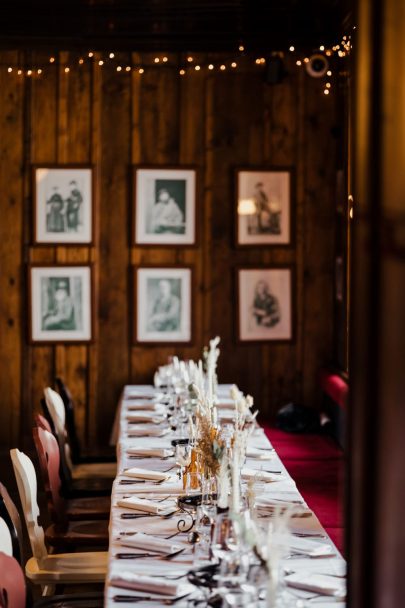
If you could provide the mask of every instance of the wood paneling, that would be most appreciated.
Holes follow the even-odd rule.
[[[331,357],[335,141],[331,131],[335,120],[335,98],[322,95],[320,84],[295,67],[293,60],[286,66],[289,73],[281,85],[265,85],[261,71],[255,68],[226,73],[196,72],[180,78],[176,69],[152,67],[143,74],[120,72],[95,64],[74,67],[68,75],[57,65],[45,69],[43,76],[29,80],[1,71],[0,134],[2,160],[0,176],[1,196],[0,347],[1,424],[0,435],[7,444],[18,442],[18,418],[21,412],[21,433],[28,439],[33,411],[37,409],[42,390],[58,373],[67,380],[77,401],[81,441],[93,446],[106,443],[121,385],[127,382],[149,382],[157,365],[163,363],[176,348],[131,346],[130,266],[138,264],[193,264],[196,289],[194,311],[196,322],[195,344],[177,349],[181,357],[198,357],[204,344],[216,333],[222,336],[221,381],[237,381],[244,390],[252,392],[263,414],[272,416],[280,405],[294,398],[309,405],[317,405],[316,372]],[[25,291],[26,262],[94,262],[97,312],[95,343],[88,346],[28,346],[25,334],[28,304]],[[198,168],[198,246],[185,249],[130,247],[131,213],[131,164],[194,165]],[[93,247],[33,247],[31,239],[31,199],[30,164],[54,162],[93,164],[97,173],[95,238]],[[295,238],[292,248],[234,248],[234,170],[235,166],[291,165],[295,172]],[[234,270],[237,265],[296,264],[297,338],[294,344],[237,345]],[[30,60],[46,62],[46,57],[36,54]],[[68,63],[70,54],[62,53],[58,59]],[[123,66],[131,60],[129,55],[122,56]],[[139,55],[132,54],[132,62],[139,62]],[[11,57],[3,52],[2,62]]]

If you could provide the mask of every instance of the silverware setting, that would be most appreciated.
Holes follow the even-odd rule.
[[[164,554],[153,552],[142,552],[144,553],[138,552],[139,553],[131,552],[123,553],[121,552],[116,554],[115,557],[119,559],[130,559],[151,558],[155,558],[166,561],[170,560],[176,556],[184,552],[186,547],[181,548],[181,549],[169,554]]]
[[[187,597],[190,594],[188,593],[181,596],[171,599],[166,598],[162,599],[156,597],[150,597],[131,595],[133,596],[127,595],[117,595],[113,597],[113,601],[119,603],[130,603],[149,602],[153,602],[165,605],[172,605]]]

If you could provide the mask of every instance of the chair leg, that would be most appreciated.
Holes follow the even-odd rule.
[[[42,596],[47,597],[51,596],[55,594],[55,585],[43,585],[42,588]]]

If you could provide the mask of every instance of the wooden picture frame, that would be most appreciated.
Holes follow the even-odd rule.
[[[266,167],[237,167],[234,172],[235,190],[235,243],[237,247],[267,247],[271,246],[284,247],[291,247],[294,242],[295,218],[295,173],[292,167],[270,166]]]
[[[151,247],[195,247],[197,243],[198,217],[200,212],[198,202],[198,174],[197,167],[184,165],[174,166],[139,165],[133,167],[132,223],[131,230],[131,243],[136,246]]]
[[[33,218],[33,244],[44,246],[90,246],[94,245],[95,207],[95,199],[96,187],[94,166],[85,164],[44,164],[32,166]]]
[[[295,268],[291,265],[271,265],[267,266],[241,266],[236,268],[237,318],[237,339],[239,343],[293,343],[295,339],[296,306],[295,297]]]
[[[34,344],[79,344],[90,343],[94,341],[94,327],[95,295],[93,266],[88,264],[63,263],[65,264],[33,264],[28,267],[29,325],[29,343]]]
[[[166,265],[141,265],[132,268],[132,328],[133,343],[144,346],[153,346],[173,344],[180,345],[192,345],[194,338],[194,316],[193,312],[194,290],[194,267],[187,265],[178,266]]]

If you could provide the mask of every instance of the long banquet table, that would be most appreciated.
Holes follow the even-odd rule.
[[[149,487],[150,491],[141,493],[140,484],[126,485],[120,483],[125,477],[125,470],[134,466],[152,470],[166,471],[175,461],[155,458],[131,459],[127,453],[128,448],[151,447],[170,448],[175,432],[170,431],[161,436],[145,436],[140,430],[138,437],[128,437],[130,431],[142,425],[131,424],[127,419],[129,409],[138,396],[158,394],[159,390],[147,385],[129,385],[124,387],[118,406],[115,425],[112,431],[112,442],[117,444],[117,476],[113,484],[109,536],[109,558],[108,575],[105,588],[105,608],[120,606],[133,606],[134,602],[116,602],[113,597],[120,595],[145,596],[145,601],[135,601],[139,607],[168,605],[167,603],[151,599],[148,595],[116,587],[110,581],[125,570],[134,574],[170,577],[183,574],[196,565],[196,559],[192,545],[187,544],[187,534],[177,536],[176,540],[185,543],[186,551],[169,561],[154,558],[132,559],[118,559],[117,554],[134,551],[122,546],[120,538],[131,532],[141,532],[162,537],[175,533],[179,516],[175,515],[168,519],[157,517],[123,520],[120,515],[130,509],[117,506],[117,501],[132,494],[150,499],[161,500],[170,495],[170,485],[164,484]],[[274,501],[301,501],[305,504],[295,484],[272,447],[263,430],[259,426],[250,437],[250,445],[255,448],[266,449],[268,460],[247,459],[246,467],[260,470],[265,468],[281,472],[275,483],[266,483],[263,492]],[[315,558],[291,552],[284,562],[286,572],[301,573],[309,579],[313,576],[325,574],[337,578],[345,585],[346,562],[334,546],[332,556]],[[315,606],[319,608],[344,608],[344,601],[300,589],[287,587],[286,597],[291,597],[291,605],[300,608]],[[306,517],[293,518],[291,530],[295,538],[308,537],[328,545],[334,545],[313,513]],[[221,397],[229,396],[229,385],[218,385],[219,402]],[[188,598],[174,603],[179,608],[193,605]],[[266,606],[266,602],[262,601],[257,605]]]

